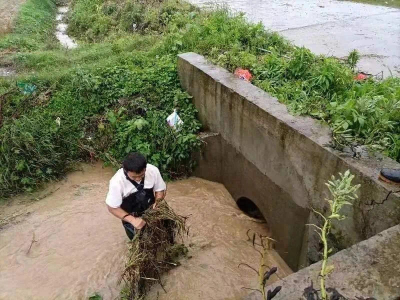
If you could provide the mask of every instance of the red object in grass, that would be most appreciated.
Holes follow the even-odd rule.
[[[358,81],[360,81],[364,80],[368,78],[368,75],[367,75],[363,73],[358,73],[355,77],[354,79]]]
[[[247,70],[239,68],[237,69],[236,69],[234,74],[240,78],[241,79],[247,81],[251,81],[252,77],[251,73]]]

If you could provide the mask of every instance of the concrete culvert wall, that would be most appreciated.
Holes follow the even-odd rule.
[[[235,200],[242,198],[251,199],[260,210],[267,221],[274,238],[278,242],[274,245],[276,250],[292,270],[297,270],[300,262],[300,255],[302,248],[305,226],[309,217],[309,209],[298,206],[288,193],[276,184],[269,177],[264,174],[253,164],[248,161],[239,150],[238,151],[218,134],[208,134],[203,136],[204,144],[202,151],[197,159],[199,163],[195,173],[196,176],[221,183],[225,186]]]
[[[178,70],[182,86],[191,94],[205,131],[212,133],[204,136],[205,145],[198,159],[200,164],[195,174],[206,179],[223,183],[235,200],[243,196],[253,201],[267,220],[272,233],[272,237],[277,240],[276,249],[289,266],[295,270],[319,260],[319,237],[314,235],[314,230],[304,224],[318,222],[310,212],[310,206],[322,212],[327,210],[327,202],[323,200],[330,197],[325,184],[332,176],[349,169],[356,177],[353,183],[360,183],[359,198],[352,206],[347,206],[342,212],[347,216],[346,220],[333,224],[333,239],[337,250],[344,249],[370,237],[400,222],[400,195],[392,192],[393,187],[377,180],[381,166],[400,168],[398,163],[387,158],[371,155],[367,158],[354,159],[352,154],[340,153],[328,147],[331,142],[331,133],[328,127],[311,118],[294,116],[289,114],[285,105],[250,83],[240,80],[228,71],[211,64],[203,57],[194,53],[186,53],[178,57]]]

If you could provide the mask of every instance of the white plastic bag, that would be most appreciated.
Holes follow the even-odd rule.
[[[177,113],[176,109],[174,109],[173,113],[168,116],[167,119],[168,125],[173,128],[176,129],[181,125],[183,124],[183,121],[182,121]]]

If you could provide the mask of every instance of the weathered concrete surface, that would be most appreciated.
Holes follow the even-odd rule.
[[[338,253],[329,258],[329,265],[334,265],[334,271],[327,278],[326,283],[326,287],[336,288],[338,292],[348,299],[358,299],[355,297],[372,297],[379,300],[392,300],[399,299],[400,295],[400,269],[399,260],[400,238],[400,224],[380,233],[373,237]],[[273,300],[283,300],[304,299],[302,296],[304,289],[310,286],[311,280],[314,284],[314,288],[319,289],[319,281],[318,274],[321,268],[321,262],[310,266],[275,283],[265,289],[273,289],[277,286],[282,286],[282,290]],[[262,300],[260,293],[253,293],[244,300]]]
[[[193,96],[193,101],[199,112],[199,118],[206,130],[219,133],[224,141],[228,144],[249,163],[246,168],[234,170],[244,177],[248,176],[244,172],[252,166],[268,179],[263,180],[255,178],[245,187],[240,187],[239,191],[246,189],[256,191],[260,182],[269,182],[267,186],[272,189],[258,192],[263,194],[255,199],[250,198],[258,205],[269,222],[274,238],[279,240],[282,248],[277,250],[284,259],[288,259],[288,254],[301,247],[299,239],[292,239],[294,233],[301,235],[303,228],[297,221],[290,225],[296,227],[289,230],[279,230],[279,226],[283,226],[290,216],[298,214],[298,221],[303,218],[303,210],[313,207],[321,211],[326,210],[326,202],[322,200],[329,197],[325,183],[332,175],[349,169],[356,176],[355,183],[363,184],[359,192],[360,199],[351,206],[347,206],[344,211],[348,218],[333,226],[335,245],[338,250],[344,249],[400,222],[400,195],[392,192],[392,187],[377,180],[379,169],[383,166],[394,166],[400,168],[399,164],[387,158],[352,159],[325,146],[330,143],[330,129],[311,118],[293,116],[288,113],[285,105],[281,104],[274,98],[255,86],[239,79],[225,70],[208,63],[202,56],[192,53],[179,55],[178,68],[182,86]],[[315,262],[319,260],[318,254],[319,246],[312,230],[307,227],[304,234],[300,267],[305,266],[307,261]],[[237,195],[235,188],[241,180],[234,177],[232,187],[226,186],[230,192]],[[235,157],[229,157],[228,153],[222,152],[221,163],[235,161]],[[232,175],[230,171],[222,174],[227,182]],[[296,269],[292,261],[286,260],[291,268]],[[306,223],[316,222],[311,215]],[[272,224],[272,220],[276,220],[277,224]]]
[[[273,0],[269,1],[257,0],[224,0],[218,4],[224,4],[236,11],[244,12],[249,20],[253,22],[262,22],[266,28],[279,32],[298,46],[304,46],[317,54],[332,55],[338,57],[347,56],[349,52],[356,48],[362,55],[358,68],[373,74],[383,71],[385,76],[391,75],[388,66],[394,75],[400,76],[400,9],[390,8],[346,1],[326,0],[299,0],[293,1]],[[206,5],[215,2],[207,0],[188,0],[194,4]]]

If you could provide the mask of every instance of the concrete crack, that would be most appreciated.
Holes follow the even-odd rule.
[[[358,204],[362,220],[360,226],[361,224],[361,234],[364,239],[366,239],[370,237],[370,233],[372,229],[370,227],[367,221],[368,217],[370,211],[373,210],[376,205],[381,205],[385,203],[389,198],[392,194],[400,193],[400,190],[396,191],[391,190],[393,191],[389,191],[385,198],[381,201],[377,201],[373,200],[369,203],[362,204],[361,200]],[[363,209],[363,206],[367,208]]]
[[[366,211],[369,211],[373,209],[375,205],[381,205],[385,203],[388,199],[391,194],[393,194],[400,193],[400,190],[396,191],[389,191],[386,197],[382,201],[378,202],[374,200],[372,200],[369,204],[365,204],[368,206],[372,206],[371,208]]]

